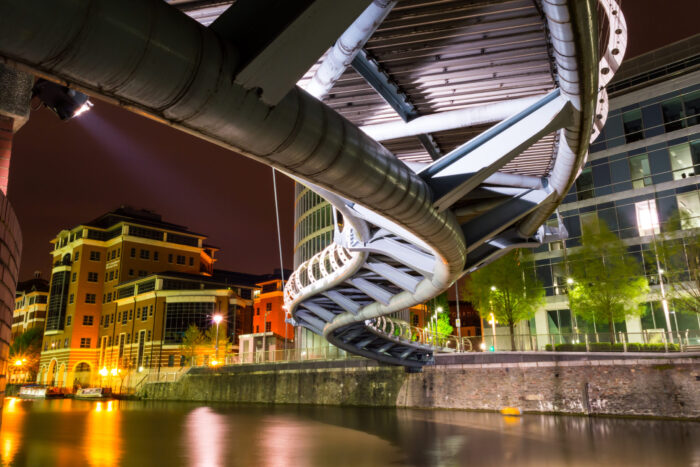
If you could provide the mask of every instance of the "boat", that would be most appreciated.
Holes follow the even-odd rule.
[[[107,399],[112,397],[111,388],[90,387],[88,388],[81,388],[76,391],[73,397],[76,399],[95,400]]]
[[[25,385],[20,388],[19,393],[19,397],[23,399],[38,399],[61,398],[65,395],[57,388],[39,385]]]

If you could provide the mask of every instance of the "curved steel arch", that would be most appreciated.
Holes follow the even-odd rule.
[[[336,232],[335,245],[296,271],[285,293],[295,322],[325,336],[330,342],[355,353],[398,365],[417,366],[432,362],[433,348],[384,334],[374,320],[384,315],[418,304],[442,292],[466,271],[477,268],[514,247],[534,245],[556,233],[540,227],[564,197],[584,163],[595,113],[606,109],[593,110],[599,98],[596,58],[596,12],[592,1],[543,0],[542,4],[553,51],[558,90],[450,153],[417,174],[343,117],[295,86],[275,106],[264,103],[257,88],[248,89],[234,79],[246,65],[236,45],[159,0],[0,0],[0,55],[6,63],[70,85],[270,165],[322,192],[342,215],[344,228]],[[532,145],[554,133],[557,143],[548,176],[538,179],[500,171]],[[620,58],[608,59],[608,73],[612,73]],[[613,0],[602,0],[613,11],[619,12]]]

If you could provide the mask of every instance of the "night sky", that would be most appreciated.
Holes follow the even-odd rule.
[[[268,273],[279,266],[271,169],[237,154],[93,98],[96,107],[80,118],[63,123],[49,111],[43,108],[32,112],[30,120],[15,137],[8,194],[22,225],[24,244],[20,277],[26,279],[39,269],[47,279],[50,273],[50,240],[61,230],[88,221],[123,204],[152,210],[161,214],[164,220],[188,226],[192,231],[209,235],[208,242],[221,248],[217,267],[249,273]],[[621,4],[628,23],[630,37],[627,57],[632,57],[697,33],[698,0],[626,0]],[[277,174],[285,267],[292,268],[293,234],[293,182],[283,175]]]

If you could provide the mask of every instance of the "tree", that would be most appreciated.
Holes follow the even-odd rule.
[[[191,365],[192,364],[198,348],[201,345],[205,343],[205,337],[196,325],[192,324],[188,328],[183,335],[182,339],[181,346]]]
[[[452,334],[454,328],[450,325],[449,308],[449,304],[447,296],[447,292],[445,292],[432,299],[427,305],[427,309],[429,313],[428,319],[431,324],[431,329],[438,334],[438,344],[446,339],[440,336],[448,336]],[[433,327],[433,319],[437,314],[437,326]]]
[[[42,328],[34,327],[16,336],[10,345],[9,354],[9,361],[12,371],[24,373],[28,373],[30,381],[35,378],[39,368],[43,332]],[[16,366],[16,362],[21,363]]]
[[[511,251],[495,261],[472,273],[464,293],[464,298],[472,303],[482,318],[488,318],[492,312],[498,322],[507,324],[509,328],[511,341],[511,350],[515,350],[515,344],[514,325],[520,321],[530,319],[539,307],[543,305],[545,293],[543,286],[536,277],[531,253],[526,249]]]
[[[627,316],[641,316],[646,309],[642,306],[650,289],[646,278],[640,275],[640,263],[629,254],[625,245],[615,234],[610,231],[605,223],[596,219],[583,226],[582,246],[570,256],[570,269],[574,283],[569,292],[569,302],[572,312],[589,322],[608,324],[611,344],[615,342],[614,323],[624,321]]]
[[[219,356],[224,356],[225,354],[228,342],[226,336],[226,334],[223,329],[220,329],[218,333],[218,346],[217,343],[217,334],[216,325],[212,325],[206,332],[204,338],[205,342],[213,349],[219,348]]]
[[[672,302],[675,309],[685,313],[700,313],[700,229],[696,228],[696,223],[686,212],[675,212],[664,225],[662,234],[657,235],[644,256],[649,270],[658,275],[658,265],[662,270],[662,275],[668,299]]]

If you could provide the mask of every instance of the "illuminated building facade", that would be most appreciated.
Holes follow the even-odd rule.
[[[278,274],[273,278],[256,284],[257,288],[254,292],[253,311],[253,328],[252,333],[240,336],[241,341],[240,348],[242,361],[252,361],[255,353],[268,352],[264,360],[280,360],[284,356],[279,354],[280,350],[287,349],[293,347],[295,328],[285,322],[285,314],[283,294],[283,284]],[[289,277],[289,271],[285,271],[285,277]]]
[[[52,252],[53,262],[38,382],[70,387],[75,380],[85,381],[93,378],[97,368],[101,331],[100,322],[104,322],[103,316],[113,316],[115,307],[119,305],[119,284],[164,271],[209,276],[213,273],[215,248],[204,245],[205,236],[188,231],[185,227],[163,221],[159,215],[149,211],[121,207],[92,221],[61,232],[50,242],[55,246]]]
[[[677,212],[687,217],[680,226],[681,236],[697,235],[700,223],[700,96],[700,34],[690,38],[626,61],[608,88],[611,99],[607,121],[600,135],[591,145],[588,160],[575,184],[558,210],[569,235],[566,241],[542,245],[535,253],[537,275],[546,288],[547,304],[530,322],[529,332],[540,334],[568,334],[578,332],[607,332],[607,324],[603,329],[574,316],[568,308],[565,259],[580,243],[583,226],[598,217],[627,244],[629,253],[637,258],[651,286],[646,313],[641,317],[629,317],[625,322],[615,323],[616,331],[629,332],[635,342],[640,340],[644,330],[668,330],[662,305],[657,268],[642,259],[653,254],[653,238],[667,229],[667,223]],[[700,316],[670,310],[670,326],[674,333],[698,335]],[[520,333],[528,333],[527,323],[523,323]],[[554,216],[549,222],[556,225]]]
[[[206,364],[213,362],[215,357],[215,347],[213,342],[204,341],[196,348],[188,348],[182,338],[190,326],[195,325],[206,336],[215,341],[216,325],[213,318],[218,315],[222,317],[218,330],[221,342],[226,344],[218,349],[221,360],[229,347],[229,343],[235,344],[240,334],[250,332],[252,311],[252,293],[255,287],[249,283],[241,285],[227,282],[225,275],[211,277],[200,274],[167,272],[153,274],[119,284],[116,288],[117,297],[104,310],[100,318],[97,366],[102,372],[100,376],[109,378],[109,372],[116,370],[120,379],[126,377],[127,373],[158,370],[162,368],[182,367],[191,363]]]
[[[45,321],[49,287],[48,282],[35,273],[35,278],[30,280],[18,283],[17,288],[12,324],[12,338],[33,328],[39,328],[43,330]]]

